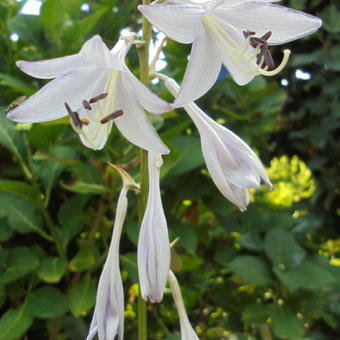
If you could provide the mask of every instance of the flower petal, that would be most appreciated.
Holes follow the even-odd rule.
[[[206,10],[201,6],[196,6],[190,5],[186,6],[176,5],[141,5],[137,7],[149,21],[161,31],[172,39],[181,43],[192,43],[196,36],[202,16],[205,14]]]
[[[113,62],[114,59],[109,50],[98,35],[97,35],[85,42],[78,54],[52,59],[32,62],[28,61],[17,61],[16,64],[23,72],[33,77],[43,79],[49,79],[61,77],[72,71],[79,70],[85,70],[96,65],[101,67],[106,66],[111,68],[115,66]]]
[[[181,335],[181,340],[199,340],[194,330],[191,325],[186,312],[182,296],[178,282],[173,272],[170,269],[169,274],[169,282],[171,290],[175,303],[178,313],[180,321]]]
[[[193,43],[189,61],[182,83],[181,89],[174,103],[174,107],[179,107],[192,102],[206,93],[213,85],[216,81],[221,67],[221,60],[219,47],[206,28],[201,24],[199,28],[197,36]]]
[[[172,110],[172,105],[160,98],[149,90],[146,86],[142,83],[127,69],[126,72],[122,72],[121,76],[123,81],[130,84],[131,90],[134,94],[136,96],[137,100],[142,107],[148,111],[154,113],[162,113],[167,112]]]
[[[77,110],[81,104],[82,100],[90,98],[101,93],[98,89],[103,89],[106,81],[107,75],[106,70],[98,70],[98,68],[94,68],[87,70],[82,70],[74,71],[64,76],[51,81],[36,93],[28,99],[21,105],[9,112],[7,117],[12,120],[19,122],[31,122],[29,123],[49,121],[68,115],[63,103],[67,102],[73,110]]]
[[[170,153],[167,147],[163,144],[154,128],[151,124],[142,108],[138,103],[134,93],[127,82],[119,81],[117,92],[117,100],[116,107],[123,110],[124,114],[114,120],[114,122],[123,135],[132,143],[146,150],[151,151],[158,152],[162,154]]]
[[[138,246],[138,268],[141,292],[143,299],[149,300],[153,303],[158,302],[162,300],[165,287],[169,271],[170,263],[170,251],[167,224],[162,205],[159,182],[160,176],[160,170],[162,159],[160,155],[152,152],[150,152],[148,156],[149,180],[149,192],[146,210],[143,219],[140,231]]]
[[[303,12],[282,6],[260,2],[247,2],[234,7],[218,8],[215,9],[214,13],[222,18],[227,23],[234,26],[240,31],[249,30],[254,31],[259,37],[269,31],[272,31],[272,35],[269,40],[269,44],[282,44],[302,37],[312,33],[318,29],[322,23],[321,19]]]
[[[100,277],[98,286],[95,311],[93,319],[91,323],[90,332],[88,336],[91,340],[91,338],[97,329],[99,339],[114,339],[117,334],[119,340],[123,340],[124,328],[124,293],[119,264],[119,245],[123,226],[127,210],[127,187],[124,186],[120,193],[117,205],[117,210],[110,247],[104,267]]]

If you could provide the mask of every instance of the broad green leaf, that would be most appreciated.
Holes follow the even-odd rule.
[[[196,269],[202,264],[203,260],[203,259],[197,256],[189,255],[179,255],[179,257],[181,261],[183,267],[182,268],[183,271],[192,271]]]
[[[0,116],[0,144],[9,150],[18,160],[22,164],[24,164],[24,160],[26,157],[25,149],[25,145],[22,136],[22,134],[14,129],[14,123],[8,120],[5,115],[1,113]]]
[[[93,248],[84,247],[79,250],[79,251],[74,258],[70,261],[69,265],[69,269],[72,271],[81,271],[86,270],[92,268],[96,265],[98,258],[98,253],[97,248],[91,247]]]
[[[48,257],[43,259],[38,270],[37,274],[39,278],[46,282],[50,283],[54,283],[59,282],[65,273],[67,265],[67,262],[65,258],[52,257]]]
[[[16,339],[22,336],[27,330],[31,326],[33,319],[32,315],[27,312],[27,309],[24,305],[19,308],[15,309],[11,309],[6,312],[2,316],[0,320],[0,340],[9,340]]]
[[[287,286],[292,292],[300,288],[305,289],[312,290],[316,290],[325,287],[335,281],[335,279],[331,273],[325,269],[322,265],[309,261],[304,261],[297,267],[293,269],[286,271],[282,270],[278,268],[274,268],[275,273],[283,284]]]
[[[7,74],[0,73],[0,85],[5,86],[11,88],[17,92],[24,95],[29,96],[33,94],[36,90],[36,89],[31,86],[27,83],[19,79]]]
[[[41,194],[39,190],[36,186],[31,185],[24,182],[10,180],[2,179],[4,180],[0,180],[0,191],[6,192],[14,195],[24,199],[34,204],[36,207],[41,208],[41,197],[40,199]]]
[[[194,254],[196,249],[197,243],[197,236],[195,231],[191,224],[179,224],[171,228],[170,230],[173,236],[173,238],[179,237],[180,238],[179,245],[185,248],[187,252]]]
[[[67,301],[63,293],[58,289],[54,287],[50,286],[45,286],[32,291],[28,297],[27,307],[31,314],[37,317],[42,318],[51,318],[66,313],[68,309]]]
[[[62,237],[61,238],[65,250],[68,243],[75,235],[81,231],[83,224],[87,222],[87,217],[85,212],[84,207],[90,197],[86,195],[75,195],[65,201],[61,206],[58,212],[58,218],[59,224],[61,228],[60,232]]]
[[[19,247],[6,250],[6,257],[0,273],[0,284],[7,284],[16,280],[32,272],[38,267],[39,263],[38,259],[34,253],[29,248],[25,247]]]
[[[1,218],[0,221],[0,242],[3,242],[8,240],[12,235],[13,231],[10,226],[6,218]]]
[[[323,21],[323,26],[327,31],[332,33],[336,33],[340,32],[340,11],[335,4],[330,4],[332,5],[327,6],[323,12],[323,15],[322,15],[324,22]]]
[[[228,267],[233,271],[234,271],[236,275],[240,277],[245,281],[251,284],[262,285],[266,285],[270,283],[271,279],[270,272],[266,263],[261,258],[247,255],[242,255],[244,256],[239,256],[229,263]]]
[[[80,181],[76,181],[71,184],[66,184],[65,182],[61,181],[60,183],[63,188],[69,191],[77,193],[86,194],[100,194],[108,191],[108,188],[107,188],[100,184],[94,183],[87,183]]]
[[[295,312],[288,307],[284,306],[282,307],[278,307],[271,311],[272,325],[275,336],[291,339],[301,339],[304,333],[304,321],[299,319],[297,316],[297,312]]]
[[[288,231],[280,228],[276,228],[268,232],[265,237],[264,244],[265,253],[273,264],[275,266],[277,266],[283,269],[288,268],[295,267],[301,263],[305,256],[305,250],[299,246],[292,234]]]
[[[251,231],[241,234],[241,238],[237,240],[240,245],[244,248],[253,251],[261,251],[262,249],[262,242],[258,232],[256,231]]]
[[[45,126],[42,124],[34,124],[28,133],[30,141],[34,147],[41,151],[45,151],[49,152],[57,143],[64,128],[64,126],[60,124],[49,125]]]
[[[79,283],[73,287],[68,297],[69,305],[70,310],[75,317],[79,316],[85,313],[94,306],[96,299],[96,293],[97,285],[95,281],[89,275]]]
[[[42,6],[41,11],[40,20],[46,32],[50,37],[55,38],[59,36],[62,31],[62,27],[66,20],[65,19],[66,14],[65,12],[64,1],[60,0],[45,0]]]
[[[0,206],[0,217],[7,217],[10,225],[13,229],[21,233],[28,233],[35,232],[46,239],[51,240],[51,238],[42,228],[42,218],[39,212],[30,202],[8,193],[0,191],[0,199],[2,204]]]

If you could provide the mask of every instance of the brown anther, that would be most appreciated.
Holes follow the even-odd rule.
[[[12,110],[16,108],[22,104],[27,98],[27,96],[21,96],[17,98],[9,104],[9,106],[5,109],[5,113],[7,113]]]
[[[66,103],[64,103],[65,106],[67,111],[73,122],[75,126],[81,128],[83,124],[82,120],[79,118],[79,114],[78,113],[71,110],[70,106]]]
[[[115,119],[124,114],[123,110],[118,110],[105,117],[100,121],[102,125],[103,124],[104,124],[114,119]]]
[[[258,48],[259,46],[259,49],[256,60],[257,65],[260,65],[263,59],[264,66],[265,64],[268,68],[268,70],[271,70],[275,68],[275,64],[273,59],[269,50],[268,39],[271,37],[272,33],[271,31],[266,32],[262,37],[258,37],[252,36],[256,34],[255,32],[247,30],[248,31],[243,31],[243,35],[247,38],[251,36],[249,40],[250,41],[250,45],[254,48]]]
[[[109,94],[107,93],[103,93],[99,95],[90,99],[89,102],[91,104],[103,99]]]
[[[83,100],[82,103],[83,107],[88,110],[92,110],[92,108],[89,102],[85,100]]]

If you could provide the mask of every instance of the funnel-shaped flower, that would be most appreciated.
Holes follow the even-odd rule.
[[[175,303],[178,313],[180,321],[181,336],[181,340],[199,340],[194,330],[191,325],[186,312],[182,296],[178,282],[173,272],[170,269],[169,274],[169,282],[171,290]]]
[[[129,70],[125,64],[124,59],[133,42],[134,37],[132,33],[121,38],[110,52],[99,36],[95,36],[86,42],[78,54],[54,59],[35,62],[18,61],[17,65],[26,73],[34,77],[44,79],[56,78],[27,100],[21,105],[9,112],[8,118],[18,122],[40,122],[54,120],[69,114],[71,118],[71,123],[85,145],[93,149],[100,149],[104,147],[114,122],[123,135],[131,142],[144,149],[162,153],[168,153],[168,149],[161,141],[145,114],[143,108],[154,113],[162,113],[171,109],[170,105],[149,91]]]
[[[124,294],[119,263],[119,246],[123,224],[126,216],[128,200],[127,199],[127,192],[129,189],[138,190],[138,186],[128,174],[123,169],[111,164],[120,174],[123,180],[123,187],[120,193],[117,205],[116,214],[111,242],[108,254],[99,281],[96,300],[96,304],[93,317],[88,335],[86,340],[91,340],[97,333],[99,340],[113,340],[117,335],[119,340],[123,340],[124,330]]]
[[[143,5],[139,6],[140,11],[147,17],[150,22],[172,39],[181,43],[192,43],[192,49],[188,66],[182,84],[181,90],[174,104],[179,107],[192,102],[207,92],[217,79],[222,62],[238,85],[246,84],[259,74],[270,76],[276,74],[284,67],[288,60],[290,51],[286,49],[282,62],[276,69],[268,48],[269,45],[281,44],[296,39],[313,32],[321,26],[321,20],[308,14],[285,7],[272,4],[273,0],[213,0],[209,1],[195,0],[167,0],[165,5]]]
[[[160,155],[155,153],[150,152],[148,156],[149,178],[149,192],[146,210],[143,219],[140,231],[138,246],[138,268],[141,292],[143,299],[149,300],[153,303],[158,302],[162,300],[165,287],[168,275],[170,263],[170,252],[167,225],[166,219],[163,210],[159,183],[160,177],[160,168],[162,164],[162,159]]]
[[[238,136],[228,129],[217,123],[203,112],[196,104],[192,103],[184,106],[184,108],[195,124],[200,134],[202,151],[209,172],[215,184],[220,191],[226,198],[239,207],[241,211],[245,210],[249,202],[248,188],[259,188],[262,179],[271,188],[270,181],[259,159],[246,143],[241,140]],[[166,86],[175,97],[179,91],[179,85],[172,79],[166,76],[157,74],[158,77],[164,80]]]

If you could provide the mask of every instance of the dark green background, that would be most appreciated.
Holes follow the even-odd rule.
[[[218,83],[198,102],[206,112],[230,128],[256,149],[268,170],[275,187],[270,193],[266,188],[251,194],[253,201],[246,213],[241,213],[220,195],[210,179],[201,154],[198,133],[182,109],[152,120],[172,153],[164,159],[161,186],[171,239],[182,237],[173,254],[173,268],[177,273],[191,321],[201,339],[251,339],[295,339],[332,340],[340,337],[336,322],[340,315],[339,283],[340,278],[339,197],[339,134],[340,9],[338,1],[307,0],[292,0],[283,2],[292,7],[320,16],[324,21],[323,28],[311,36],[289,44],[293,54],[288,66],[279,76],[266,79],[259,77],[247,86],[239,87],[227,77]],[[22,95],[31,95],[46,83],[22,74],[15,64],[17,59],[38,60],[76,53],[86,39],[99,33],[109,47],[113,46],[123,26],[139,31],[141,18],[136,8],[138,1],[88,0],[91,10],[88,14],[80,10],[81,0],[45,0],[40,16],[24,16],[18,12],[25,1],[1,0],[0,5],[0,140],[1,157],[0,174],[0,309],[0,340],[23,339],[84,339],[90,322],[98,278],[109,244],[117,196],[121,183],[118,175],[106,166],[106,161],[121,164],[138,180],[138,149],[131,147],[114,128],[109,142],[102,152],[95,152],[82,146],[77,136],[65,120],[50,124],[21,125],[7,121],[4,110],[11,101]],[[129,210],[121,246],[121,260],[126,298],[126,339],[136,339],[136,297],[137,293],[136,248],[138,233],[136,199],[131,193]],[[149,305],[149,339],[179,339],[179,323],[170,294],[166,295],[161,305]],[[181,81],[190,47],[169,42],[165,50],[168,65],[163,72]],[[136,50],[131,50],[128,57],[129,66],[138,76],[138,60]],[[297,67],[312,74],[311,80],[304,81],[294,78]],[[162,85],[156,85],[154,91],[168,100],[173,100]],[[276,61],[281,58],[281,46],[273,49]],[[21,37],[17,43],[8,38],[14,31]],[[280,86],[281,78],[289,79],[289,87]]]

